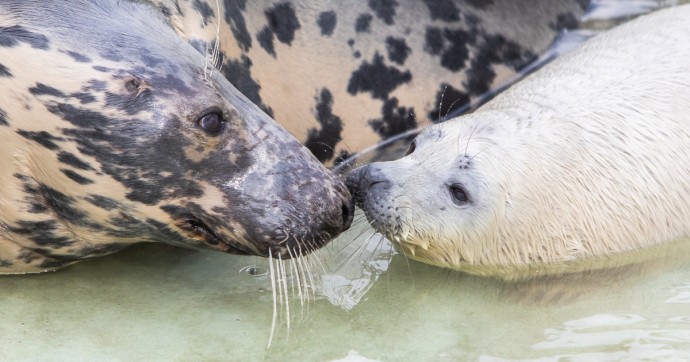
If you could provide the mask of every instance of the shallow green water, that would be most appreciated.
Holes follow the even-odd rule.
[[[377,249],[378,237],[369,244],[369,251],[357,252],[344,266],[339,267],[362,242],[349,243],[353,235],[347,236],[321,253],[327,273],[322,283],[314,282],[316,298],[301,306],[298,297],[290,297],[291,326],[287,329],[285,307],[279,308],[280,315],[271,347],[267,349],[274,303],[268,278],[261,273],[269,268],[265,260],[143,244],[113,256],[81,263],[60,272],[34,276],[17,276],[0,278],[0,360],[201,360],[274,361],[285,360],[316,361],[363,358],[388,361],[457,360],[690,360],[690,263],[675,253],[674,263],[661,262],[597,273],[587,277],[508,283],[409,262],[401,255],[390,256],[388,243]],[[248,274],[246,266],[253,266],[258,273]]]

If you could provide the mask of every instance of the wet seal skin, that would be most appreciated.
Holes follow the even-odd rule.
[[[374,163],[353,170],[346,182],[372,225],[399,245],[407,255],[422,262],[474,273],[512,278],[523,272],[533,275],[600,267],[598,262],[690,237],[690,68],[686,65],[690,55],[690,6],[685,5],[643,16],[591,39],[581,47],[532,74],[473,113],[427,128],[415,139],[406,156],[396,161]]]
[[[83,259],[113,253],[135,242],[160,242],[186,247],[212,249],[228,253],[288,258],[312,252],[350,226],[353,210],[351,197],[341,180],[325,168],[307,149],[243,95],[191,45],[180,38],[159,8],[145,2],[104,0],[84,1],[47,0],[39,6],[22,0],[8,0],[0,3],[0,134],[0,264],[0,273],[24,273],[54,270]],[[210,9],[202,8],[201,14],[211,15]]]
[[[428,125],[479,100],[488,92],[499,87],[545,51],[562,30],[576,26],[589,0],[533,0],[525,1],[503,0],[482,1],[472,0],[361,0],[355,6],[349,1],[233,0],[152,0],[163,12],[180,35],[204,53],[214,48],[215,40],[219,39],[221,71],[241,92],[286,128],[313,152],[319,160],[329,165],[337,163],[366,148],[405,132]]]

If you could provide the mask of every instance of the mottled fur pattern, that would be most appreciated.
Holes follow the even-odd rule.
[[[0,1],[0,194],[0,273],[34,272],[55,269],[85,258],[112,253],[134,242],[163,242],[175,245],[214,249],[231,253],[286,257],[309,253],[349,226],[352,215],[351,198],[341,181],[314,158],[299,142],[239,92],[217,70],[204,67],[204,56],[178,36],[159,9],[146,2],[98,0],[42,1],[40,5],[21,0]],[[212,112],[224,120],[219,134],[206,133],[197,120]]]
[[[295,1],[281,0],[153,0],[183,38],[203,52],[218,49],[214,44],[219,38],[219,65],[222,73],[242,92],[300,140],[323,162],[330,164],[383,140],[435,121],[456,109],[462,109],[496,86],[503,84],[520,69],[531,62],[549,46],[561,30],[574,26],[589,1],[442,0]]]
[[[645,16],[596,37],[574,52],[555,61],[517,84],[472,114],[430,127],[416,138],[414,151],[398,161],[371,164],[352,172],[348,182],[373,225],[399,243],[409,256],[431,264],[488,274],[528,266],[538,269],[551,265],[570,265],[574,262],[628,252],[690,236],[690,69],[687,62],[690,57],[690,6],[682,6]],[[454,187],[463,188],[466,201],[454,201]]]

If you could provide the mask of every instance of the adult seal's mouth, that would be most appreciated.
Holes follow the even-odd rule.
[[[210,227],[200,219],[190,214],[185,215],[181,215],[178,222],[178,227],[185,232],[189,234],[192,238],[201,240],[209,247],[216,249],[225,253],[241,255],[254,255],[257,253],[251,250],[240,243],[231,240],[227,240],[221,237]]]

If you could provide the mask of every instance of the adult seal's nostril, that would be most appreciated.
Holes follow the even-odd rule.
[[[346,198],[344,197],[341,209],[342,213],[342,222],[341,231],[347,230],[351,226],[354,216],[354,203],[353,199],[348,191]]]

